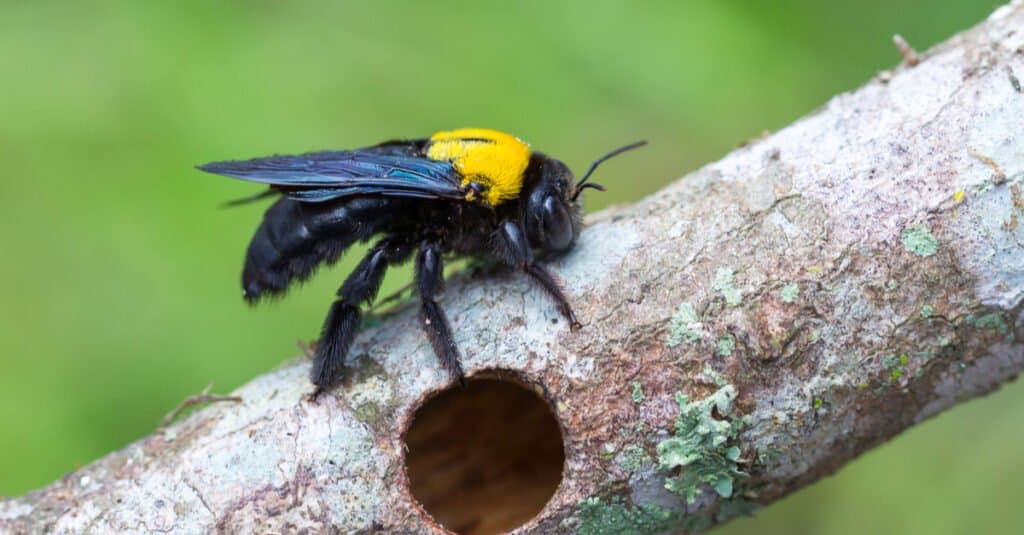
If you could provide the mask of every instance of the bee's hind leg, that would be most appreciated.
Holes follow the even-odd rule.
[[[532,251],[525,234],[519,224],[511,221],[507,221],[502,223],[494,237],[495,254],[505,262],[511,266],[521,269],[541,285],[544,289],[555,301],[560,312],[568,322],[571,330],[575,331],[582,327],[575,315],[569,302],[556,278],[542,266],[535,263]]]
[[[413,248],[409,241],[398,237],[390,237],[381,240],[373,246],[355,269],[347,278],[337,293],[338,299],[332,304],[322,329],[320,339],[316,345],[310,379],[317,389],[310,396],[314,400],[326,389],[336,382],[361,321],[360,303],[372,301],[376,296],[388,266],[403,262],[411,256]]]
[[[453,339],[449,323],[443,311],[435,300],[443,288],[443,264],[440,245],[430,241],[423,241],[416,259],[416,283],[421,299],[420,319],[424,330],[433,348],[443,367],[464,386],[465,382],[458,349]]]

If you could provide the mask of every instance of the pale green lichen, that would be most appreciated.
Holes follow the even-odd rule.
[[[1001,334],[1007,334],[1009,329],[1003,314],[1000,310],[979,316],[969,315],[964,320],[966,324],[981,329],[989,329],[998,331]]]
[[[892,369],[904,365],[908,362],[908,357],[905,353],[898,356],[894,354],[889,354],[884,356],[882,360],[882,364],[885,369]]]
[[[618,434],[622,437],[628,439],[632,439],[638,436],[646,434],[647,430],[646,424],[642,421],[637,421],[631,426],[626,426],[619,429]]]
[[[353,384],[348,393],[348,399],[350,406],[354,407],[354,415],[358,421],[370,426],[374,426],[391,413],[394,408],[391,391],[382,368],[370,358],[360,358],[359,366],[355,368],[357,381]]]
[[[707,378],[711,380],[719,387],[723,387],[727,385],[728,381],[716,371],[712,368],[710,364],[705,364],[702,372]]]
[[[623,448],[617,459],[618,464],[624,469],[630,472],[635,472],[639,470],[645,465],[653,462],[652,458],[647,454],[643,447],[637,444],[630,444]]]
[[[930,305],[923,305],[920,310],[920,314],[922,318],[931,318],[934,314],[934,308]]]
[[[364,402],[356,407],[354,414],[357,420],[368,425],[373,425],[381,418],[382,414],[381,408],[376,403],[370,402]]]
[[[794,303],[799,296],[800,290],[799,286],[795,283],[790,282],[783,286],[780,292],[780,295],[783,301],[787,303]]]
[[[733,286],[735,274],[734,270],[727,268],[720,268],[716,270],[712,288],[721,293],[728,306],[738,306],[742,301],[742,292]]]
[[[702,326],[700,320],[693,306],[689,303],[682,303],[672,318],[669,327],[669,337],[666,343],[667,347],[674,347],[679,345],[684,342],[693,342],[699,339],[701,335]]]
[[[683,530],[691,530],[696,527],[692,519],[687,519],[682,513],[666,509],[654,504],[641,504],[628,507],[619,498],[614,498],[607,504],[599,498],[591,497],[580,502],[578,511],[572,518],[579,535],[624,535],[628,534],[645,535],[653,535],[665,533],[673,533]]]
[[[722,498],[732,497],[735,486],[735,480],[747,476],[739,468],[740,449],[733,443],[746,422],[732,412],[732,403],[736,396],[735,387],[727,384],[702,400],[690,402],[687,396],[677,392],[676,399],[681,410],[675,425],[675,436],[658,443],[659,469],[668,472],[680,471],[678,475],[667,477],[665,487],[670,491],[685,498],[688,504],[694,503],[708,485]],[[714,412],[725,419],[719,420],[714,416]]]
[[[607,503],[597,497],[591,497],[580,502],[577,512],[567,521],[563,522],[564,527],[575,527],[578,535],[654,535],[683,532],[698,532],[706,530],[713,525],[710,514],[687,515],[679,511],[669,510],[655,504],[641,504],[628,506],[618,497],[613,498]],[[759,509],[760,505],[738,497],[733,499],[722,500],[714,517],[717,524],[739,516],[749,516]]]
[[[769,465],[775,462],[781,456],[781,452],[774,446],[766,446],[757,450],[756,454],[757,458],[757,462],[763,465]]]
[[[931,232],[929,228],[923,225],[917,224],[905,228],[901,235],[901,240],[905,248],[912,253],[922,257],[929,257],[935,254],[938,249],[938,240]]]
[[[716,354],[720,356],[731,356],[735,347],[735,340],[730,334],[722,337],[717,341],[716,348]]]
[[[901,378],[905,372],[909,361],[909,356],[906,352],[899,355],[890,354],[883,357],[882,362],[883,368],[890,371],[889,378],[891,381],[895,381]]]
[[[712,369],[711,364],[706,364],[700,372],[706,375],[708,379],[715,381],[715,385],[719,387],[724,386],[729,383],[724,377],[713,368]]]
[[[642,403],[645,399],[645,395],[643,390],[642,385],[639,381],[633,381],[632,386],[632,392],[631,396],[634,403],[638,404]]]

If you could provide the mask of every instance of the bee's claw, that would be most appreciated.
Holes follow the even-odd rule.
[[[318,341],[306,342],[302,340],[299,340],[295,343],[306,358],[310,359],[314,358],[315,351]]]
[[[319,397],[327,390],[322,387],[317,386],[314,391],[310,393],[305,396],[305,400],[310,403],[315,405],[319,405]]]

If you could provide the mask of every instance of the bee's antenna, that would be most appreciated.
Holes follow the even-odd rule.
[[[647,141],[638,141],[616,149],[601,157],[592,163],[587,171],[581,179],[576,183],[576,191],[573,200],[575,200],[583,190],[588,187],[604,191],[604,187],[597,184],[587,183],[588,179],[598,166],[605,161],[624,152],[647,145]]]

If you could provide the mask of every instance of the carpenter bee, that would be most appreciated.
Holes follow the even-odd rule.
[[[578,182],[563,162],[531,150],[526,142],[497,130],[469,128],[438,132],[427,138],[389,141],[365,148],[210,163],[197,167],[202,171],[269,185],[269,189],[255,196],[228,204],[238,204],[270,196],[279,197],[267,210],[248,247],[242,277],[243,297],[251,303],[284,293],[292,282],[307,280],[321,263],[333,264],[350,245],[380,236],[337,292],[316,345],[310,379],[316,388],[314,398],[341,378],[347,354],[361,321],[360,304],[374,301],[387,268],[415,257],[415,286],[419,295],[421,324],[440,362],[452,376],[463,382],[459,353],[447,318],[436,301],[442,289],[444,256],[488,255],[530,276],[552,297],[573,331],[581,326],[556,278],[535,260],[536,256],[569,251],[579,236],[582,220],[580,195],[585,188],[605,189],[587,180],[598,165],[611,157],[646,144],[640,141],[617,149],[596,160]]]

